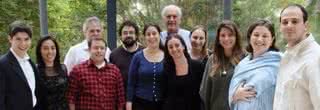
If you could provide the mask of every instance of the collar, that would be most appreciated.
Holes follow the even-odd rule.
[[[94,67],[98,69],[109,68],[108,65],[108,63],[106,63],[107,61],[108,60],[104,59],[104,63],[102,65],[104,66],[98,65],[98,66],[94,64],[94,62],[90,57],[89,61],[88,59],[86,63],[87,67]],[[100,68],[100,66],[101,66],[101,67]]]
[[[88,40],[83,40],[80,45],[81,45],[81,46],[84,50],[88,51],[89,47],[88,46]]]
[[[310,33],[309,33],[307,38],[303,40],[294,46],[292,47],[288,47],[288,45],[286,46],[287,50],[286,48],[286,54],[291,54],[289,55],[297,56],[302,50],[306,50],[305,49],[308,45],[309,44],[314,41],[315,41],[315,40],[312,34]]]
[[[28,54],[26,54],[22,57],[24,58],[19,57],[13,50],[11,47],[10,50],[18,61],[19,62],[25,61],[29,61],[30,58]]]

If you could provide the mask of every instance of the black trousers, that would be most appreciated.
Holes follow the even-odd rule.
[[[162,103],[163,105],[162,101],[157,102],[153,101],[149,101],[138,97],[135,97],[133,101],[132,110],[162,110]]]

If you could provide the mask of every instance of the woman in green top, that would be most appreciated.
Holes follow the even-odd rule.
[[[245,52],[241,45],[241,38],[240,33],[236,24],[231,21],[223,21],[218,27],[216,41],[215,39],[213,54],[209,56],[201,84],[200,89],[200,95],[204,106],[204,110],[229,110],[228,99],[228,92],[229,84],[233,74],[234,68],[244,56]]]

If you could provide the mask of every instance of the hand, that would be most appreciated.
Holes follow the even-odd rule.
[[[132,102],[126,102],[126,110],[132,110]]]
[[[231,102],[244,101],[249,101],[249,98],[254,98],[256,95],[256,91],[255,91],[253,86],[244,86],[242,85],[238,87],[235,93],[232,98],[234,100]]]

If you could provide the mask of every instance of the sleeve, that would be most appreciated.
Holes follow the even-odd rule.
[[[114,49],[110,54],[109,60],[110,58],[110,63],[114,64],[114,53],[115,55],[114,51]]]
[[[0,71],[0,110],[5,110],[6,106],[5,105],[5,98],[6,94],[5,91],[6,85],[5,76],[2,68],[0,67],[1,68]]]
[[[72,46],[67,53],[64,60],[64,64],[66,65],[68,73],[71,73],[69,72],[73,69],[72,68],[75,64],[74,49]]]
[[[116,70],[115,73],[116,71],[117,77],[116,89],[117,97],[117,108],[124,108],[125,102],[125,97],[124,88],[123,79],[119,69],[115,66]]]
[[[132,102],[134,94],[135,94],[135,86],[138,74],[139,63],[139,59],[138,54],[135,54],[133,57],[129,67],[128,76],[127,95],[126,93],[127,99],[128,102]]]
[[[77,68],[76,68],[70,72],[69,81],[68,80],[69,84],[68,89],[66,95],[67,99],[70,104],[75,104],[76,98],[77,100],[76,96],[78,96],[78,94],[80,90],[80,82],[79,78],[80,80],[79,72]]]
[[[67,68],[65,64],[61,64],[62,72],[63,70],[64,74],[62,74],[67,76],[67,72],[68,72]]]
[[[314,110],[320,110],[320,102],[319,104],[320,100],[320,57],[318,57],[317,60],[312,60],[312,64],[308,64],[306,69],[308,81],[309,83],[309,92],[311,100]]]
[[[199,93],[204,105],[204,109],[206,110],[210,110],[210,103],[209,105],[210,101],[211,92],[212,84],[210,82],[209,77],[208,79],[209,75],[209,71],[211,66],[212,66],[211,61],[212,63],[212,59],[210,58],[207,63],[204,71],[200,87]]]

